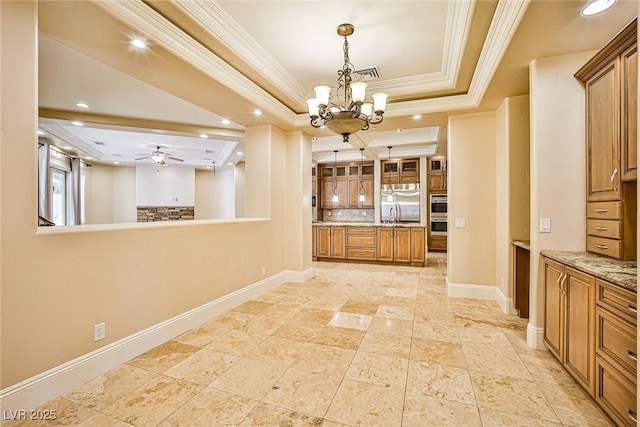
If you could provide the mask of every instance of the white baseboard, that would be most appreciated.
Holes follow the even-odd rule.
[[[78,386],[187,331],[247,301],[255,298],[267,291],[287,282],[303,283],[313,276],[313,268],[302,271],[284,271],[264,279],[141,331],[37,375],[0,391],[0,406],[3,410],[3,414],[18,410],[30,410],[50,400],[66,393]]]
[[[540,327],[536,327],[528,323],[527,328],[527,342],[528,346],[536,350],[546,350],[546,346],[544,344],[544,328]]]
[[[500,307],[503,313],[511,315],[518,315],[518,310],[514,308],[513,298],[505,296],[501,289],[497,285],[495,289],[496,293],[496,301]]]
[[[447,292],[448,296],[454,298],[463,298],[485,300],[496,300],[496,287],[494,286],[483,285],[463,284],[451,283],[446,276]]]

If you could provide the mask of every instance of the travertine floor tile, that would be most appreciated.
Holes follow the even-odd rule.
[[[444,399],[419,395],[411,395],[406,397],[405,401],[402,425],[404,427],[436,427],[447,426],[482,427],[476,405],[469,405]]]
[[[460,368],[466,368],[467,366],[463,350],[461,345],[448,342],[429,340],[418,338],[414,338],[412,341],[410,357],[412,361],[424,362],[438,364]]]
[[[158,427],[186,426],[198,426],[221,425],[236,426],[255,408],[258,402],[247,398],[231,394],[208,388],[205,388],[197,395],[159,424]]]
[[[534,381],[506,376],[470,371],[471,380],[479,410],[490,409],[509,412],[526,417],[540,419],[548,421],[560,422],[540,389]]]
[[[12,421],[5,425],[48,427],[58,425],[90,427],[163,426],[315,426],[333,427],[520,426],[607,426],[611,423],[548,352],[532,350],[526,343],[527,320],[504,314],[494,301],[448,298],[445,282],[446,254],[428,253],[426,268],[378,265],[314,262],[314,277],[305,283],[285,283],[203,324],[86,383],[39,408],[57,410],[57,421]]]
[[[409,372],[406,391],[408,397],[419,397],[420,395],[441,398],[466,404],[475,404],[475,398],[468,371],[465,369],[445,366],[432,363],[415,362],[411,361],[409,365]]]
[[[174,365],[200,350],[200,348],[175,341],[169,341],[127,362],[128,365],[144,369],[158,373],[162,373]]]
[[[332,401],[335,394],[343,379],[341,375],[328,375],[325,373],[315,373],[299,369],[291,368],[280,378],[262,400],[263,402],[298,412],[312,415],[321,418],[323,417]]]
[[[158,376],[143,386],[129,393],[102,411],[106,415],[136,426],[155,426],[165,418],[171,414],[199,392],[203,388],[194,384],[164,376]]]
[[[610,426],[612,425],[606,417],[578,386],[563,386],[555,384],[541,383],[540,388],[563,425],[572,426]]]
[[[286,370],[288,366],[243,358],[219,377],[212,383],[208,387],[256,400],[260,401]]]
[[[78,387],[64,396],[68,400],[81,404],[86,407],[97,410],[101,410],[133,390],[158,376],[158,374],[142,369],[127,365],[121,365],[121,366],[95,378]]]
[[[165,371],[164,375],[183,380],[203,386],[208,385],[240,359],[240,357],[218,352],[202,349]]]
[[[327,419],[349,425],[376,426],[387,426],[400,425],[402,417],[403,401],[403,391],[394,389],[390,387],[383,387],[345,379],[340,386],[326,415]]]
[[[309,415],[298,413],[289,409],[281,408],[266,404],[261,403],[248,415],[240,425],[240,427],[253,427],[276,426],[299,427],[316,427],[321,425],[323,419]]]
[[[357,352],[345,376],[346,379],[387,387],[391,387],[404,390],[407,381],[408,359],[362,352]]]

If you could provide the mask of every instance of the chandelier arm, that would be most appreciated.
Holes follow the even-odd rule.
[[[311,126],[316,127],[314,128],[319,128],[325,124],[325,120],[317,116],[312,116],[310,122]]]
[[[366,121],[365,122],[361,129],[359,130],[365,131],[369,129],[369,123],[370,122]]]
[[[368,121],[371,124],[377,124],[383,121],[383,114],[379,113],[376,112]]]

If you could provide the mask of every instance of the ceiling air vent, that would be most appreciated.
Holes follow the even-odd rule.
[[[205,153],[210,154],[214,153],[214,150],[205,150]]]
[[[106,146],[106,143],[99,141],[94,141],[92,142],[96,145],[102,146]]]
[[[354,74],[361,76],[361,79],[366,81],[367,80],[373,80],[380,79],[381,75],[379,70],[377,66],[373,66],[375,67],[371,67],[354,71]]]

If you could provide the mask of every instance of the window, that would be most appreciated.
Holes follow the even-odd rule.
[[[66,189],[67,173],[63,170],[52,167],[50,168],[51,174],[51,181],[52,185],[51,194],[52,220],[56,226],[66,225],[67,190]]]

